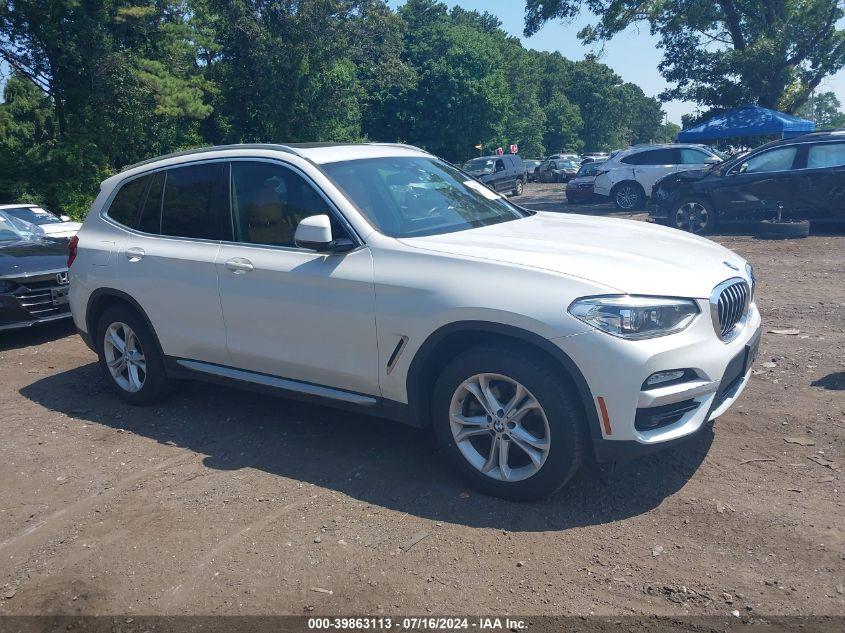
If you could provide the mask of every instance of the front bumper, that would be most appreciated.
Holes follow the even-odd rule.
[[[723,343],[716,335],[708,315],[709,307],[705,299],[698,302],[702,313],[685,331],[673,335],[641,341],[627,341],[596,331],[555,341],[582,371],[592,397],[595,415],[590,415],[592,436],[596,456],[599,462],[621,461],[668,447],[697,433],[705,424],[726,412],[738,398],[748,383],[759,342],[761,322],[756,306],[752,304],[741,328],[732,340]],[[679,383],[646,387],[645,380],[655,372],[688,369],[688,374]]]
[[[66,295],[68,286],[57,283],[55,274],[33,276],[11,280],[20,285],[12,291],[0,293],[0,331],[25,328],[71,317]]]

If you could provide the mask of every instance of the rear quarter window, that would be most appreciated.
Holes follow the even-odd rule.
[[[807,168],[811,169],[815,169],[845,166],[845,143],[827,143],[825,144],[814,145],[809,148],[807,159]]]
[[[120,186],[120,188],[111,203],[107,212],[107,216],[114,221],[126,227],[134,229],[137,225],[140,208],[149,178],[149,176],[143,176],[129,181]]]

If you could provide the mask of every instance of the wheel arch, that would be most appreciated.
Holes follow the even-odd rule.
[[[87,333],[94,351],[97,351],[96,330],[100,318],[106,310],[115,305],[127,305],[138,313],[144,321],[154,340],[161,358],[165,358],[161,344],[156,331],[146,312],[136,300],[125,292],[111,288],[98,288],[89,296],[85,317]]]
[[[547,360],[559,370],[560,374],[573,390],[581,405],[590,436],[594,443],[602,437],[594,398],[585,378],[573,360],[562,350],[544,337],[519,327],[484,321],[461,321],[446,325],[433,332],[418,349],[410,364],[406,379],[409,415],[414,426],[425,427],[430,425],[431,405],[431,395],[438,373],[438,369],[463,352],[477,345],[494,343],[510,345],[528,346]]]

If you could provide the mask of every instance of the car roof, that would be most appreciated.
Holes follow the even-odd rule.
[[[25,208],[32,208],[37,207],[40,205],[29,203],[21,203],[19,204],[0,204],[0,210],[10,209]]]
[[[152,168],[163,168],[197,160],[207,160],[218,158],[260,157],[274,154],[284,154],[303,158],[315,164],[325,164],[359,159],[409,156],[432,156],[428,152],[413,146],[395,143],[297,143],[285,144],[255,143],[253,144],[237,144],[201,147],[168,154],[143,161],[127,166],[120,172],[104,181],[102,186],[108,186],[129,176],[142,173]]]

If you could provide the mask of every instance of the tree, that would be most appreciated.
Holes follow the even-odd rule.
[[[609,39],[635,23],[647,23],[664,52],[659,68],[663,76],[675,86],[660,94],[663,100],[678,99],[692,101],[707,107],[727,109],[750,103],[794,113],[803,105],[822,80],[845,66],[845,30],[838,26],[845,13],[841,0],[526,0],[525,35],[534,34],[548,19],[573,19],[583,7],[598,16],[598,22],[582,30],[578,36],[586,43]]]
[[[845,127],[845,111],[842,110],[842,105],[836,96],[833,92],[827,91],[813,95],[803,107],[798,111],[798,115],[815,122],[819,128],[841,128]]]

